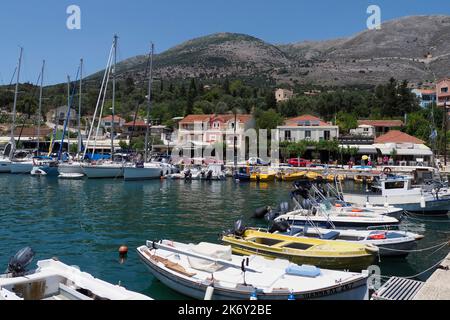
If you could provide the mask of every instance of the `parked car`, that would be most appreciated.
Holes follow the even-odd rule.
[[[310,167],[312,164],[312,162],[308,160],[301,158],[292,158],[288,160],[288,164],[291,166],[296,167]]]
[[[270,162],[265,161],[260,158],[254,157],[252,157],[247,161],[248,165],[254,165],[252,166],[259,165],[264,166],[268,166],[272,163],[269,161]]]

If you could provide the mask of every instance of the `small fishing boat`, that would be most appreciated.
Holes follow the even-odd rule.
[[[58,166],[59,164],[57,160],[55,160],[50,157],[42,156],[38,156],[40,157],[34,157],[33,160],[34,167],[37,167],[42,170],[45,171],[48,176],[57,176],[59,175],[58,170]]]
[[[111,284],[96,278],[74,266],[69,266],[59,261],[53,259],[37,261],[37,269],[30,272],[25,271],[26,266],[30,263],[33,258],[34,254],[31,248],[24,248],[15,255],[11,260],[8,267],[7,274],[0,276],[0,300],[151,300],[151,298],[141,294],[127,290],[120,286]]]
[[[406,211],[419,214],[447,215],[450,208],[450,194],[447,188],[439,185],[435,187],[431,186],[427,189],[424,187],[412,187],[412,177],[391,175],[387,174],[372,185],[371,191],[364,194],[357,194],[343,193],[343,200],[350,203],[358,205],[363,205],[367,203],[375,206],[392,205],[401,208]]]
[[[233,176],[235,180],[238,180],[242,182],[249,181],[251,180],[251,175],[249,169],[250,168],[240,168],[239,170],[235,172]]]
[[[416,249],[418,241],[424,238],[424,236],[406,231],[396,230],[362,230],[340,229],[324,229],[306,225],[302,227],[295,227],[289,228],[288,232],[281,234],[288,234],[294,236],[306,237],[342,241],[353,243],[366,244],[374,245],[379,248],[379,255],[383,257],[393,256],[400,257],[406,257],[411,251]]]
[[[76,173],[61,173],[58,177],[59,179],[70,180],[80,180],[84,178],[85,176],[84,174]]]
[[[280,180],[283,181],[294,181],[305,178],[307,173],[306,171],[302,171],[300,172],[286,173],[282,173],[280,176]]]
[[[219,181],[226,180],[226,175],[223,166],[220,164],[210,164],[206,169],[202,178],[202,179],[207,180],[212,180]]]
[[[202,243],[195,245],[164,240],[160,242],[147,241],[146,245],[137,248],[139,257],[153,275],[163,283],[172,289],[191,298],[200,299],[229,300],[245,300],[254,299],[269,300],[308,299],[359,300],[368,299],[367,272],[361,273],[353,273],[323,269],[307,265],[297,265],[281,259],[267,259],[263,257],[254,255],[247,257],[233,255],[231,247],[207,243]]]
[[[315,180],[319,178],[319,179],[324,177],[320,174],[316,172],[312,171],[308,171],[306,174],[306,178],[310,179],[311,180]]]
[[[287,259],[293,263],[300,264],[314,265],[318,267],[336,270],[345,270],[360,271],[372,265],[378,253],[378,248],[372,245],[368,245],[304,237],[270,233],[254,229],[246,228],[242,230],[235,230],[222,236],[222,241],[226,244],[232,246],[233,253],[244,255],[250,255],[254,254],[263,256],[269,258],[276,258]]]

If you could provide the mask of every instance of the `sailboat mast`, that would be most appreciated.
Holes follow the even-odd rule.
[[[113,82],[112,103],[112,112],[111,133],[111,160],[113,160],[114,148],[114,131],[115,111],[115,102],[116,82],[116,74],[117,54],[117,43],[118,37],[116,34],[114,37],[114,56],[113,77]]]
[[[70,113],[71,104],[71,100],[70,83],[70,77],[68,74],[67,79],[67,102],[69,113]],[[67,120],[67,128],[68,142],[68,146],[67,151],[70,156],[70,118],[68,115]]]
[[[14,133],[16,122],[16,115],[17,101],[19,85],[20,75],[21,66],[23,53],[23,49],[24,48],[20,47],[20,52],[17,73],[16,83],[14,96],[13,111],[13,116],[11,128],[11,142],[12,146],[11,147],[10,158],[12,158],[15,152],[15,144]]]
[[[43,60],[42,68],[41,73],[41,80],[40,87],[39,100],[38,113],[38,117],[37,122],[38,120],[37,137],[37,154],[39,157],[40,151],[40,138],[41,120],[42,106],[43,86],[44,71],[45,65],[45,60]]]
[[[82,151],[82,148],[81,143],[82,145],[81,128],[81,117],[82,97],[82,91],[83,71],[83,59],[80,59],[80,73],[79,92],[79,97],[78,116],[78,153],[79,155]]]
[[[154,47],[154,43],[151,43],[150,62],[149,84],[148,89],[148,98],[147,117],[145,141],[145,162],[149,161],[148,160],[148,145],[150,126],[151,125],[150,121],[151,101],[152,86],[153,78],[153,61]]]

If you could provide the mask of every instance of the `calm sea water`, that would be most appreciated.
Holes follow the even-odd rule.
[[[95,276],[112,283],[120,283],[127,288],[150,296],[156,299],[182,299],[186,298],[169,289],[154,278],[139,260],[135,250],[147,240],[168,239],[194,243],[202,241],[218,242],[220,231],[231,228],[237,219],[244,218],[248,225],[253,226],[262,224],[249,218],[255,209],[267,205],[275,206],[282,201],[287,201],[291,183],[237,183],[230,179],[226,182],[170,181],[125,182],[121,180],[89,180],[73,181],[5,174],[0,176],[0,248],[0,272],[6,268],[9,258],[24,246],[31,246],[36,253],[35,261],[55,257],[70,265],[76,265]],[[448,247],[443,250],[409,254],[407,259],[383,259],[380,263],[382,274],[406,276],[414,275],[432,266],[448,253]],[[418,248],[425,248],[450,240],[450,219],[424,218],[420,217],[416,220],[403,221],[402,227],[426,236],[420,243]],[[123,263],[119,263],[118,249],[123,243],[129,247],[128,259]],[[429,273],[420,279],[425,279]]]

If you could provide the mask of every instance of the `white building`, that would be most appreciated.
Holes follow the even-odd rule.
[[[375,137],[376,133],[376,130],[374,126],[370,125],[359,125],[358,128],[350,130],[350,134],[356,136],[371,137]]]
[[[278,138],[280,142],[287,141],[295,142],[305,140],[318,142],[322,140],[333,140],[339,138],[339,127],[323,121],[319,118],[309,115],[304,115],[299,117],[293,118],[286,120],[285,124],[277,127],[278,131]]]
[[[252,115],[246,115],[240,114],[236,115],[236,124],[235,121],[235,116],[232,114],[225,114],[223,115],[189,115],[179,122],[178,139],[178,144],[182,145],[186,143],[192,143],[204,146],[212,146],[218,143],[225,143],[230,148],[234,146],[234,138],[236,138],[236,144],[238,149],[245,147],[245,132],[249,129],[255,128],[255,121]]]

